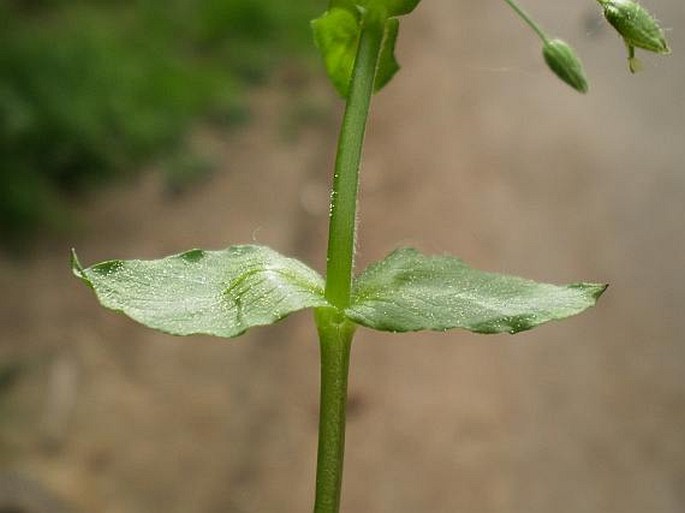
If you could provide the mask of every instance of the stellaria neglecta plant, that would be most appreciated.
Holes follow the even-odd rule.
[[[428,256],[409,248],[399,249],[356,276],[353,269],[359,172],[364,135],[372,95],[388,84],[399,68],[394,51],[401,17],[413,11],[421,0],[331,0],[324,14],[312,22],[315,42],[321,53],[327,74],[346,104],[340,132],[332,185],[326,279],[303,263],[264,246],[240,245],[217,251],[195,249],[154,261],[112,260],[84,268],[72,251],[72,272],[92,288],[101,304],[152,328],[175,335],[203,334],[233,338],[253,327],[270,324],[298,310],[313,309],[321,349],[321,393],[315,505],[314,513],[338,513],[341,495],[348,368],[352,339],[358,326],[384,331],[399,332],[461,328],[477,333],[515,333],[580,313],[595,304],[607,285],[581,282],[563,286],[538,283],[521,278],[475,270],[451,255]],[[635,70],[634,47],[662,54],[669,51],[661,28],[646,10],[632,0],[598,0],[607,18],[627,44],[631,71]],[[589,89],[582,65],[571,46],[557,38],[551,38],[512,0],[505,0],[541,39],[544,60],[555,75],[577,91],[584,93]]]

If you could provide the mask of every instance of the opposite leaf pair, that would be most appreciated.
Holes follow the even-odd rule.
[[[122,312],[144,325],[175,335],[205,334],[234,338],[254,326],[271,324],[296,311],[308,308],[331,308],[324,296],[324,282],[320,275],[301,262],[262,246],[242,245],[219,251],[193,250],[158,260],[107,261],[88,268],[82,268],[74,252],[72,256],[72,271],[93,289],[103,306]],[[546,322],[575,315],[594,305],[607,286],[599,284],[575,284],[563,286],[536,283],[525,279],[473,270],[457,258],[446,256],[425,256],[412,249],[399,249],[355,278],[350,305],[343,313],[346,318],[356,324],[379,330],[398,332],[460,328],[480,333],[514,333],[532,328]]]

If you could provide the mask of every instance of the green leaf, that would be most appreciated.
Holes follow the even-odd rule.
[[[335,88],[342,97],[347,97],[361,31],[358,17],[349,10],[335,7],[326,12],[320,17],[312,21],[312,26],[315,43],[322,56],[327,73]]]
[[[329,0],[329,9],[337,7],[342,7],[352,10],[358,7],[367,8],[379,8],[385,10],[388,16],[393,17],[407,14],[414,10],[421,0]]]
[[[359,10],[357,6],[357,2],[353,0],[329,0],[328,10],[331,10],[335,8],[341,8],[346,9],[354,13],[359,13]]]
[[[366,8],[378,8],[385,9],[389,17],[398,16],[407,14],[414,10],[421,0],[358,0],[357,4]]]
[[[420,0],[384,0],[390,15],[404,15],[409,13],[413,11],[419,4]]]
[[[374,91],[378,92],[390,81],[400,68],[396,60],[394,53],[396,43],[399,29],[399,21],[396,17],[387,20],[385,27],[384,35],[374,85]]]
[[[118,311],[147,326],[175,335],[206,334],[225,337],[235,337],[254,326],[271,324],[293,312],[306,308],[326,306],[323,280],[316,272],[297,260],[285,257],[266,247],[245,245],[232,247],[218,251],[193,250],[158,260],[114,260],[83,268],[78,261],[76,254],[72,252],[72,269],[75,275],[91,286],[103,306]]]
[[[361,33],[361,21],[360,16],[342,7],[334,7],[312,22],[315,43],[322,56],[328,76],[339,94],[344,98],[348,96],[358,45]],[[390,18],[385,21],[383,40],[373,89],[377,92],[385,86],[399,69],[394,53],[399,27],[399,21],[395,18]]]
[[[361,325],[378,330],[398,332],[460,328],[480,333],[520,332],[552,320],[558,320],[577,314],[594,305],[607,285],[581,283],[562,286],[538,283],[520,278],[474,270],[457,258],[448,256],[425,256],[410,248],[396,250],[382,261],[371,266],[354,282],[351,305],[346,311],[348,318]]]

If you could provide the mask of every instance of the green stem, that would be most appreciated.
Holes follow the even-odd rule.
[[[528,14],[512,0],[504,0],[531,28],[535,31],[544,44],[548,42],[548,37],[540,27],[538,24],[536,24]]]
[[[340,504],[344,451],[347,387],[350,351],[355,325],[345,318],[343,311],[350,303],[350,299],[356,231],[356,214],[360,164],[363,142],[383,35],[384,19],[368,10],[363,21],[348,97],[339,137],[332,191],[325,296],[332,307],[316,310],[316,321],[320,339],[321,361],[321,385],[319,435],[314,513],[338,513]]]
[[[321,384],[318,451],[316,481],[316,492],[314,513],[338,513],[340,504],[345,438],[345,429],[348,373],[351,344],[355,326],[333,309],[322,309],[316,312],[317,325],[319,331],[321,358]]]
[[[331,199],[326,281],[326,298],[332,306],[343,310],[349,305],[356,231],[356,216],[360,161],[365,130],[373,88],[374,78],[383,36],[383,25],[377,20],[366,18],[361,33],[348,97],[339,137]]]

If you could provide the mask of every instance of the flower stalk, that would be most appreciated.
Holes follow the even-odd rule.
[[[538,36],[541,40],[543,45],[542,50],[543,57],[550,70],[560,79],[577,91],[585,94],[588,90],[588,83],[580,60],[570,45],[559,39],[550,39],[538,24],[513,0],[504,0],[516,13]]]

